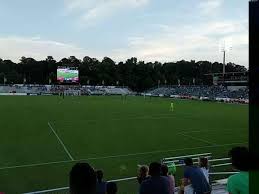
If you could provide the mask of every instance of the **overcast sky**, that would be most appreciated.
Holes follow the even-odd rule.
[[[226,39],[226,48],[233,47],[227,54],[227,62],[233,62],[242,65],[248,66],[248,0],[139,0],[0,0],[0,59],[10,59],[16,62],[23,56],[44,59],[49,55],[58,60],[64,57],[74,56],[81,58],[86,55],[100,59],[107,55],[116,61],[124,61],[128,58],[134,56],[140,60],[151,61],[164,61],[192,60],[205,60],[222,62],[222,55],[219,46]]]

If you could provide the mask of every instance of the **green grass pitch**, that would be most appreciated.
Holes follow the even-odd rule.
[[[79,160],[86,161],[98,169],[103,169],[105,178],[112,179],[136,176],[138,164],[146,164],[167,157],[197,153],[212,152],[214,157],[226,157],[229,149],[235,145],[247,145],[248,137],[248,106],[243,105],[181,100],[176,100],[161,98],[144,99],[143,97],[134,97],[128,96],[124,103],[120,96],[95,96],[67,97],[63,100],[56,96],[0,96],[0,122],[1,133],[0,160],[0,191],[10,194],[57,188],[67,186],[69,169]],[[119,193],[128,194],[136,193],[138,186],[135,180],[119,183]],[[52,127],[72,157],[68,155],[61,143],[52,131]],[[174,112],[170,112],[170,102],[174,102]],[[50,163],[48,162],[58,162],[50,164],[44,164],[34,166],[30,164]],[[71,162],[71,157],[75,160]]]

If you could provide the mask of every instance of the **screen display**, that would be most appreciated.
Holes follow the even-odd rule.
[[[58,67],[57,72],[57,81],[63,83],[63,82],[66,83],[78,83],[79,81],[79,76],[78,69],[73,68],[69,67]]]

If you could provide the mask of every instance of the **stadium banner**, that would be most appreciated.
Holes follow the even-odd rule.
[[[200,100],[208,100],[210,98],[206,97],[200,97]]]
[[[171,98],[180,98],[180,96],[178,95],[170,95]]]
[[[196,96],[191,96],[191,99],[196,100],[198,100],[200,98]]]
[[[26,93],[0,93],[1,96],[25,96],[28,94]]]
[[[229,102],[231,100],[228,98],[217,98],[214,100],[219,101]]]

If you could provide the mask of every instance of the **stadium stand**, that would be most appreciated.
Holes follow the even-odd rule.
[[[248,88],[246,87],[241,88],[237,90],[229,89],[228,87],[222,86],[166,86],[164,87],[154,88],[143,93],[143,95],[158,96],[174,97],[192,99],[206,99],[210,100],[227,101],[233,101],[243,103],[247,103],[249,98],[248,94],[249,92]]]
[[[3,85],[1,86],[0,87],[0,94],[4,95],[4,94],[8,95],[13,94],[24,94],[33,95],[48,94],[57,94],[64,91],[66,96],[67,95],[78,95],[80,92],[80,95],[125,95],[133,93],[130,89],[122,87],[108,86],[83,86],[75,85],[77,86],[69,85]]]
[[[134,94],[130,89],[126,87],[104,86],[87,86],[55,85],[2,85],[0,88],[0,93],[17,93],[40,94],[44,94],[48,93],[52,94],[56,94],[63,90],[72,91],[80,91],[82,95],[119,95]],[[198,97],[196,98],[205,97],[211,99],[221,98],[240,99],[248,99],[248,93],[249,91],[247,87],[238,89],[239,90],[228,89],[228,87],[220,86],[170,86],[166,87],[152,88],[144,93],[153,96],[172,96],[176,95],[188,97]]]
[[[224,86],[163,86],[165,87],[153,88],[145,92],[140,94],[144,96],[165,97],[179,98],[184,99],[194,99],[215,101],[235,103],[249,103],[249,91],[248,87],[236,87],[236,88]],[[0,85],[0,95],[59,95],[62,91],[66,95],[124,95],[135,95],[139,93],[131,91],[128,87],[111,86],[99,86],[61,85],[25,85],[21,84],[19,85]]]
[[[236,91],[229,90],[227,87],[221,86],[174,86],[170,87],[162,87],[150,90],[145,93],[149,93],[152,95],[157,96],[161,95],[168,96],[172,95],[191,96],[201,97],[218,98],[235,98],[248,99],[248,90],[247,88],[243,89],[240,89]]]

